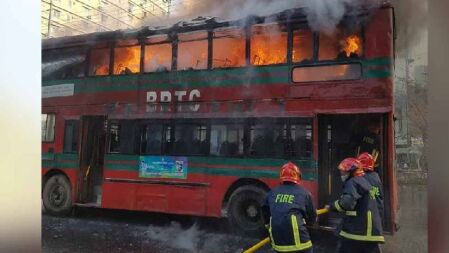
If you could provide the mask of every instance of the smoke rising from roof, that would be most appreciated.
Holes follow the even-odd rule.
[[[313,30],[325,32],[331,34],[335,28],[344,16],[346,14],[351,11],[356,11],[360,9],[377,8],[385,1],[379,0],[281,0],[225,0],[177,0],[173,2],[173,9],[170,18],[162,22],[148,19],[144,23],[144,25],[150,25],[154,24],[163,25],[171,25],[177,22],[190,20],[200,16],[209,16],[216,17],[223,20],[235,20],[244,18],[251,15],[260,16],[265,16],[291,9],[298,8],[304,8],[309,22]]]

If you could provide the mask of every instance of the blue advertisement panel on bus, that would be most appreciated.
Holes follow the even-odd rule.
[[[170,178],[187,179],[187,172],[188,164],[187,157],[158,156],[139,156],[139,177],[146,178]]]

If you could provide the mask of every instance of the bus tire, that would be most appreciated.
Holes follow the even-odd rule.
[[[72,196],[70,183],[66,177],[62,174],[58,174],[50,177],[47,181],[44,186],[43,193],[43,203],[45,212],[55,216],[67,215],[71,212],[72,208]]]
[[[247,186],[243,186],[234,191],[230,197],[228,207],[228,219],[233,230],[241,234],[258,236],[266,234],[266,230],[264,227],[262,212],[261,208],[264,202],[266,195],[266,191],[256,186],[249,185]]]

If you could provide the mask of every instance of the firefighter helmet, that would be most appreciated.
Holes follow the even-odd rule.
[[[360,154],[357,158],[360,162],[364,171],[373,171],[374,169],[374,159],[372,155],[367,152],[363,152],[365,153]]]
[[[340,163],[338,166],[338,169],[343,172],[347,172],[353,175],[354,176],[362,176],[364,173],[362,166],[360,162],[360,161],[355,158],[349,157],[351,158],[346,158],[342,161]]]
[[[280,180],[283,182],[287,182],[285,181],[292,182],[298,184],[301,179],[301,172],[298,166],[291,162],[288,162],[282,166],[280,174]]]

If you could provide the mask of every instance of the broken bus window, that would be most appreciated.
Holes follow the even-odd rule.
[[[345,30],[340,27],[335,31],[333,35],[327,35],[322,32],[319,36],[319,60],[334,60],[344,58],[357,58],[362,56],[363,52],[363,46],[361,34],[360,29],[353,31]]]
[[[141,47],[137,40],[128,40],[124,41],[118,41],[115,49],[114,47],[114,68],[113,75],[131,74],[140,72],[140,55]]]
[[[156,72],[167,71],[171,70],[172,62],[172,44],[168,39],[168,35],[159,35],[155,36],[147,37],[146,41],[144,61],[144,72]]]
[[[252,65],[266,65],[275,64],[286,63],[287,57],[287,32],[281,25],[277,24],[263,24],[261,25],[254,25],[251,29],[251,49],[250,60]]]
[[[305,29],[301,29],[293,31],[293,41],[292,56],[292,60],[294,63],[298,63],[304,61],[309,61],[313,60],[313,33],[311,30]]]
[[[110,48],[105,45],[99,45],[97,46],[91,50],[90,55],[89,77],[90,76],[100,76],[109,75],[110,57]]]
[[[214,68],[240,67],[245,66],[245,60],[246,41],[243,30],[238,28],[232,27],[227,27],[214,30],[213,51],[213,58],[212,63]]]
[[[207,32],[203,31],[197,31],[193,32],[185,33],[178,35],[178,45],[177,68],[179,70],[202,69],[207,69],[208,53],[208,47]]]

